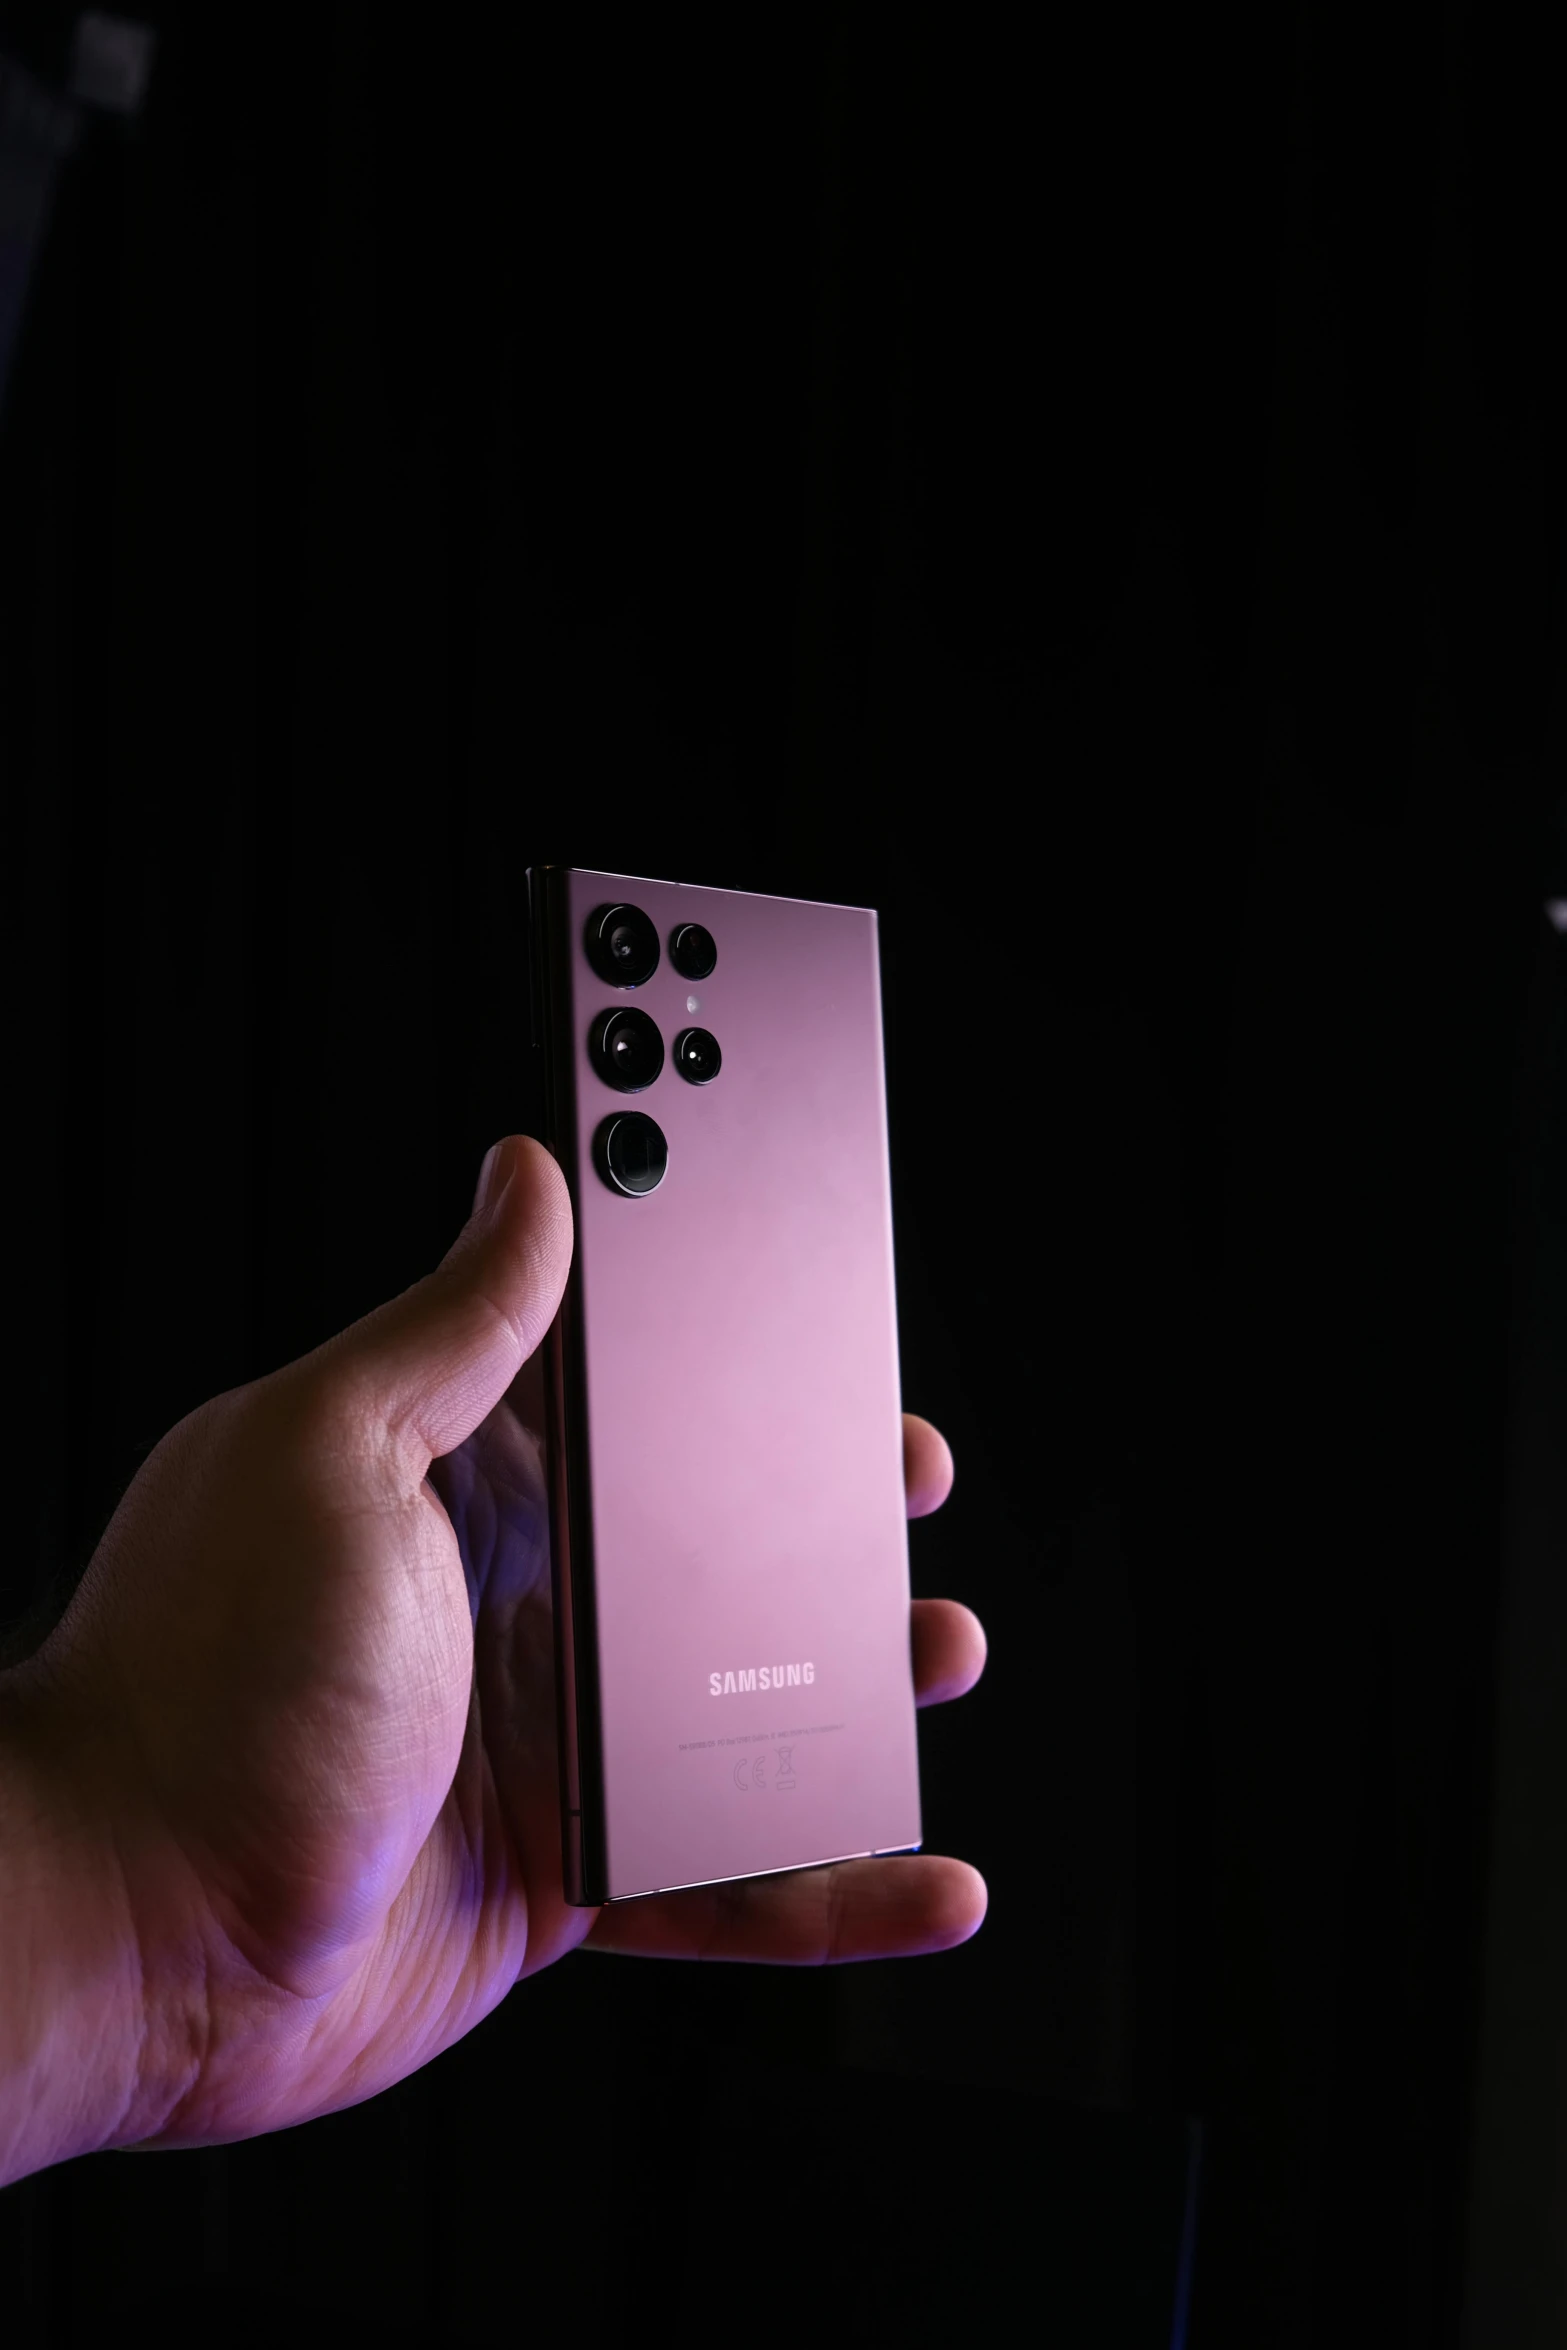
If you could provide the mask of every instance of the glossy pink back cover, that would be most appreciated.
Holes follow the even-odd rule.
[[[593,1574],[598,1650],[576,1669],[596,1674],[601,1746],[603,1888],[611,1898],[918,1844],[920,1831],[876,922],[870,911],[576,871],[561,875],[566,985],[557,1025],[571,1030],[575,1060],[574,1133],[557,1137],[575,1202],[582,1425],[571,1431],[590,1491],[591,1561],[572,1526],[573,1575]],[[668,1058],[655,1084],[631,1098],[606,1086],[589,1064],[587,1033],[600,1010],[629,1003],[652,1015],[669,1050],[682,1026],[709,1028],[723,1049],[721,1074],[706,1088],[685,1083]],[[630,1107],[656,1118],[669,1143],[663,1184],[639,1200],[617,1195],[593,1169],[592,1139],[605,1116]],[[642,988],[620,991],[595,976],[582,942],[592,912],[614,900],[641,906],[661,934],[660,966]],[[712,975],[690,983],[671,967],[667,941],[680,921],[705,924],[718,946]]]

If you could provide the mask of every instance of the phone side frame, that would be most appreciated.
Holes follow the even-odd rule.
[[[580,1259],[575,1245],[565,1291],[544,1345],[551,1567],[564,1893],[572,1906],[598,1906],[607,1899],[603,1822],[602,1742],[598,1686],[591,1500],[585,1442],[586,1404]],[[574,1038],[571,1019],[569,918],[566,911],[566,867],[540,866],[528,870],[534,1044],[541,1057],[544,1140],[567,1182],[575,1223],[579,1223]]]

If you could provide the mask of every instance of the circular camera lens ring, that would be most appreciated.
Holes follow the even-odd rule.
[[[694,923],[682,923],[672,932],[669,943],[670,959],[676,971],[689,980],[698,981],[707,978],[716,966],[717,950],[712,935],[704,926]]]
[[[657,1025],[645,1011],[630,1006],[609,1008],[597,1017],[590,1033],[590,1051],[595,1069],[603,1081],[619,1092],[632,1093],[647,1089],[658,1077],[664,1064],[664,1043]]]
[[[604,1120],[594,1137],[594,1157],[599,1173],[613,1190],[628,1198],[644,1197],[659,1187],[668,1168],[668,1141],[655,1121],[643,1113],[624,1110]]]
[[[585,942],[588,958],[597,974],[613,986],[629,989],[646,983],[657,967],[660,951],[658,933],[650,918],[640,908],[622,902],[597,909],[588,923]]]
[[[681,1030],[675,1039],[672,1055],[674,1067],[687,1082],[696,1085],[710,1084],[721,1071],[723,1054],[716,1038],[706,1029],[693,1027]]]

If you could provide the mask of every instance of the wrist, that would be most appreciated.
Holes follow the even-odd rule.
[[[76,2155],[138,2140],[159,2128],[169,2099],[148,2065],[162,2038],[148,2012],[148,1983],[111,1816],[94,1801],[60,1722],[47,1669],[38,1660],[0,1676],[0,2184]]]

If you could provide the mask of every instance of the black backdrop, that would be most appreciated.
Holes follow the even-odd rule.
[[[1191,2145],[1203,2146],[1194,2343],[1458,2339],[1505,1477],[1510,1262],[1550,948],[1540,903],[1567,880],[1547,787],[1561,760],[1560,160],[1546,50],[1523,4],[1449,12],[1300,8],[976,21],[924,10],[714,16],[168,8],[143,119],[93,122],[66,170],[0,425],[0,752],[8,775],[16,1522],[2,1571],[10,1616],[46,1620],[145,1449],[198,1399],[290,1357],[426,1269],[458,1226],[486,1143],[527,1121],[523,869],[547,857],[881,907],[906,1399],[949,1430],[960,1468],[950,1509],[913,1533],[916,1587],[969,1598],[993,1639],[982,1690],[923,1728],[929,1840],[987,1871],[991,1919],[960,1953],[822,1979],[578,1959],[523,1991],[467,2045],[377,2105],[261,2145],[163,2161],[87,2160],[0,2200],[20,2340],[75,2343],[144,2309],[165,2325],[444,2342],[564,2302],[590,2340],[646,2324],[809,2320],[819,2335],[1038,2322],[1073,2344],[1169,2340]],[[5,40],[58,81],[72,12],[8,9]]]

